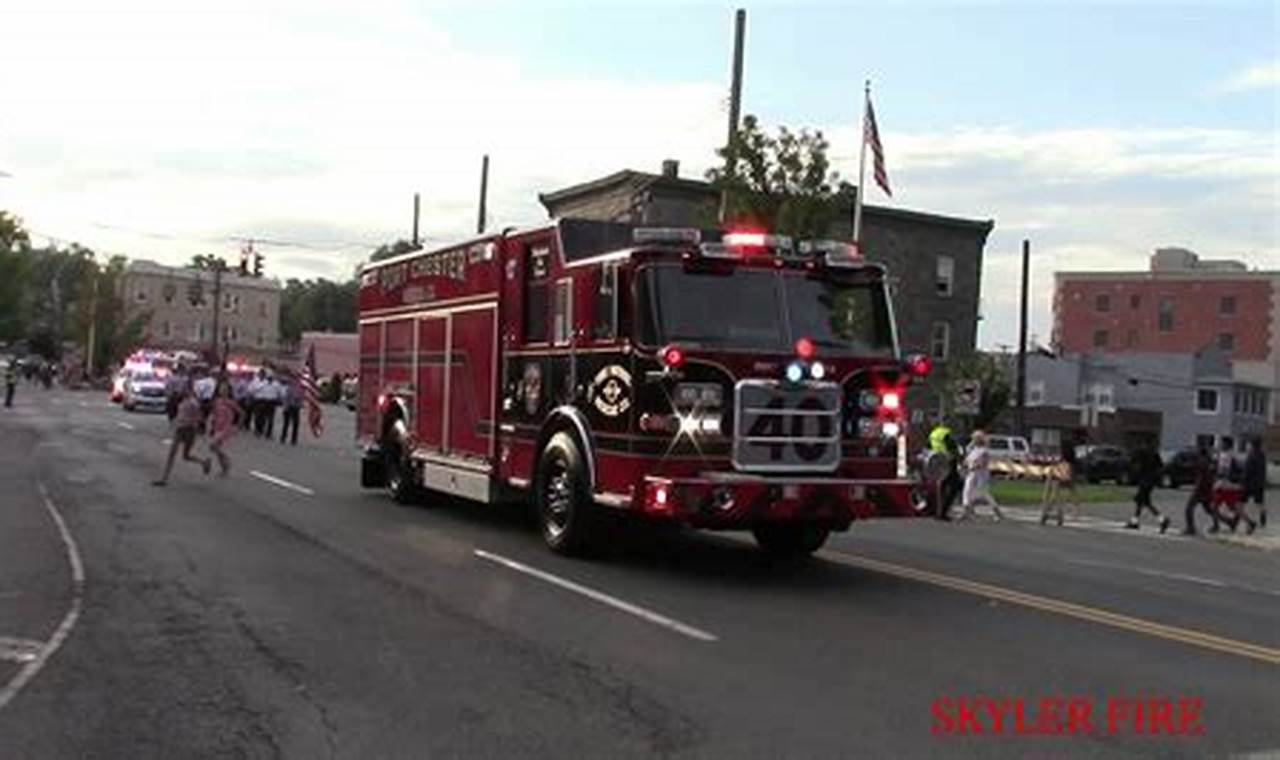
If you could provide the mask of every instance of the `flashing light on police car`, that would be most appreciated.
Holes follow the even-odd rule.
[[[901,396],[899,392],[894,390],[889,390],[881,394],[880,403],[883,409],[887,411],[897,411],[901,409]]]

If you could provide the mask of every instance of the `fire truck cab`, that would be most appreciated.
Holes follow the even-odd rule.
[[[832,530],[846,530],[855,519],[917,515],[906,473],[905,388],[924,363],[900,358],[884,269],[836,242],[794,243],[768,234],[651,228],[584,220],[563,220],[539,229],[486,236],[444,249],[408,254],[363,266],[360,291],[360,365],[357,434],[365,448],[361,485],[385,488],[400,501],[435,492],[486,502],[518,498],[532,503],[548,547],[563,554],[586,551],[599,539],[599,518],[607,509],[706,529],[749,529],[767,552],[801,555],[818,550]]]

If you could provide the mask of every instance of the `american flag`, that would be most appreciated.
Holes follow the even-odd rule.
[[[892,196],[885,167],[884,152],[879,136],[875,117],[869,94],[868,93],[864,124],[864,142],[871,147],[873,154],[873,164],[874,178],[876,182],[888,196]]]
[[[313,343],[309,348],[308,354],[299,379],[304,395],[307,408],[308,423],[314,437],[319,437],[323,432],[323,420],[322,411],[318,401],[318,392],[316,380],[317,375],[315,363],[315,347]]]

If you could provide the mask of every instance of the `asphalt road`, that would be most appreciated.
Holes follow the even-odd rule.
[[[741,537],[617,526],[610,551],[591,562],[548,554],[522,509],[442,501],[407,508],[359,488],[349,412],[330,409],[327,437],[291,448],[241,435],[231,446],[237,469],[224,481],[180,464],[168,488],[151,487],[165,451],[164,417],[126,414],[95,394],[23,389],[16,408],[0,415],[0,757],[809,757],[1247,755],[1280,752],[1280,553],[1113,529],[1043,527],[1025,519],[947,524],[925,521],[867,523],[835,538],[817,560],[797,565],[770,562]],[[1063,731],[1070,698],[1078,711],[1069,734],[1026,733],[1059,708]],[[962,713],[982,695],[1005,712]],[[1134,729],[1138,706],[1172,701],[1172,713],[1146,709]],[[1013,712],[1020,700],[1026,710],[1020,731]]]

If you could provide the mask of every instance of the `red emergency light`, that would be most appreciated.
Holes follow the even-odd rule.
[[[663,348],[660,352],[660,359],[666,369],[671,370],[679,369],[685,362],[685,353],[679,346],[672,344]]]
[[[807,337],[802,337],[796,340],[794,347],[796,354],[799,358],[805,361],[811,361],[816,355],[816,345],[813,340]]]

